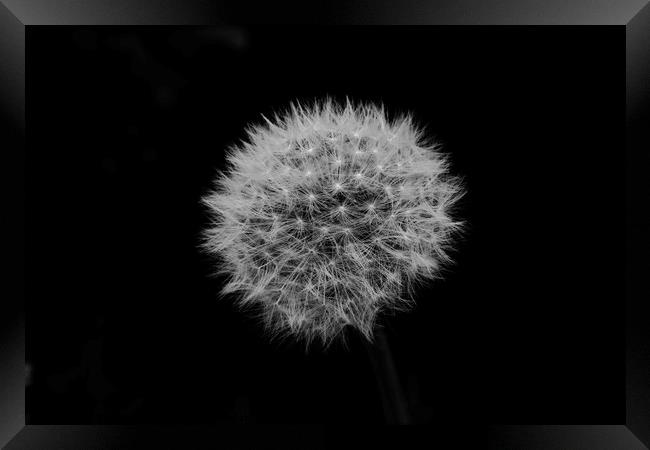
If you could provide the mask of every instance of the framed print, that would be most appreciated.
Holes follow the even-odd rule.
[[[647,314],[648,181],[648,57],[650,8],[642,2],[547,4],[444,2],[363,5],[359,2],[287,7],[196,3],[124,5],[98,1],[52,9],[33,1],[0,5],[2,66],[0,72],[5,132],[6,286],[2,349],[2,444],[8,448],[258,447],[272,443],[325,448],[339,442],[332,425],[380,425],[377,437],[428,440],[432,446],[507,449],[644,449],[650,441],[650,387]]]

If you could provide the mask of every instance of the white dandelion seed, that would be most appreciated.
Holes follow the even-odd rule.
[[[250,128],[248,142],[231,149],[227,159],[230,166],[217,177],[214,190],[202,198],[212,217],[212,225],[204,232],[203,249],[219,258],[218,272],[228,277],[221,294],[236,293],[240,305],[257,305],[267,328],[275,334],[291,334],[309,343],[316,338],[328,345],[347,326],[354,327],[371,341],[378,314],[383,311],[409,309],[413,304],[413,288],[415,281],[439,277],[441,266],[451,261],[449,255],[453,238],[462,226],[452,216],[452,208],[463,192],[460,179],[450,174],[447,158],[438,151],[438,146],[425,143],[422,130],[415,127],[410,114],[391,122],[386,118],[383,107],[371,105],[354,105],[349,101],[343,106],[326,99],[309,107],[295,103],[286,114]],[[368,152],[364,152],[371,141],[386,143]],[[399,186],[400,196],[393,195],[391,186]]]

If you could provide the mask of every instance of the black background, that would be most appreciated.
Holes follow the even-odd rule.
[[[258,323],[235,310],[229,300],[217,301],[220,281],[208,277],[212,262],[197,251],[198,235],[208,221],[199,201],[223,161],[223,149],[245,137],[244,127],[296,99],[311,100],[324,95],[385,103],[390,113],[411,111],[452,156],[454,171],[464,176],[468,191],[459,211],[470,227],[444,279],[418,289],[418,308],[390,320],[389,336],[417,423],[440,421],[494,423],[623,423],[624,414],[623,224],[619,224],[623,198],[624,29],[610,28],[348,28],[92,28],[30,28],[27,37],[27,118],[30,125],[27,158],[27,359],[31,369],[27,391],[28,423],[379,422],[383,416],[370,365],[358,341],[308,353],[290,342],[267,342]]]

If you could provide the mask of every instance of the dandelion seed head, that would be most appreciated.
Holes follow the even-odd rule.
[[[228,277],[220,293],[235,295],[240,306],[256,306],[269,332],[276,334],[288,334],[304,340],[308,344],[315,339],[329,345],[349,325],[371,340],[376,322],[383,312],[409,309],[413,304],[413,289],[416,282],[439,277],[441,268],[451,261],[449,251],[462,224],[453,217],[453,207],[463,191],[460,179],[449,172],[449,159],[426,140],[422,129],[415,126],[410,114],[391,121],[385,116],[384,108],[371,104],[340,104],[328,99],[309,106],[293,103],[287,112],[248,128],[248,141],[230,149],[227,157],[228,167],[217,175],[214,189],[203,198],[213,221],[204,232],[203,249],[217,258],[217,272]],[[399,186],[399,195],[391,194],[391,186]]]

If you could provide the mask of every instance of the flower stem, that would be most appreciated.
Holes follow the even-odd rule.
[[[375,339],[374,343],[362,338],[372,364],[381,395],[386,420],[389,425],[406,425],[411,424],[411,419],[405,395],[400,382],[385,331],[382,327],[377,327],[375,331]]]

